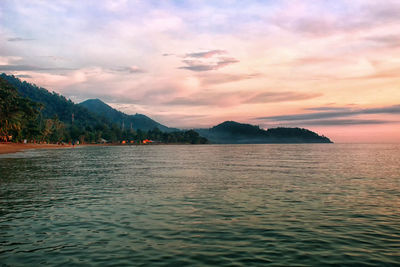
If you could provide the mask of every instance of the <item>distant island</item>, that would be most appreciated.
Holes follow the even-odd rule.
[[[249,144],[272,143],[332,143],[330,139],[306,129],[298,128],[276,128],[264,130],[256,126],[231,121],[227,121],[208,129],[202,129],[182,130],[165,126],[142,114],[128,115],[115,109],[98,99],[89,99],[77,105],[63,96],[19,79],[12,75],[7,75],[3,73],[0,77],[0,141],[44,143],[74,143],[78,141],[82,143],[127,143],[131,144],[154,143],[176,143],[199,144],[213,143],[218,144]]]
[[[282,127],[265,130],[253,125],[240,123],[232,121],[227,121],[208,129],[195,129],[202,136],[206,137],[211,143],[226,144],[252,144],[275,143],[333,143],[330,139],[324,136],[321,136],[316,133],[306,129],[298,128],[286,128]]]

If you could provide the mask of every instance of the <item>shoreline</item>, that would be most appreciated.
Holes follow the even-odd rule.
[[[68,144],[61,145],[57,144],[37,144],[29,143],[25,144],[21,143],[0,143],[0,154],[9,154],[34,149],[57,149],[70,148],[86,146],[117,146],[122,144],[83,144],[72,146],[74,145]]]
[[[58,149],[78,147],[89,146],[141,146],[146,145],[144,146],[171,145],[208,145],[206,144],[199,144],[177,143],[163,143],[141,144],[121,144],[115,143],[93,144],[88,144],[86,143],[74,146],[69,144],[60,145],[58,144],[37,144],[29,143],[25,144],[21,143],[8,143],[0,142],[0,155],[5,154],[10,154],[24,151],[34,149]],[[331,143],[293,143],[296,144],[333,144]],[[243,144],[229,144],[231,145],[241,145]],[[270,144],[280,144],[278,143],[267,143]]]
[[[10,154],[32,149],[53,149],[70,148],[73,146],[68,144],[67,145],[49,144],[34,144],[30,143],[26,144],[20,143],[0,143],[0,154]]]
[[[0,155],[3,154],[10,154],[24,151],[34,149],[58,149],[69,148],[87,146],[138,146],[139,144],[113,144],[109,143],[101,144],[83,144],[72,146],[74,145],[67,144],[63,145],[53,144],[37,144],[29,143],[25,144],[21,143],[1,143],[0,141]],[[156,144],[144,144],[146,145],[164,145],[164,143],[158,143]],[[177,145],[176,143],[172,143],[170,144],[165,144],[168,145]],[[181,145],[180,143],[177,144]]]

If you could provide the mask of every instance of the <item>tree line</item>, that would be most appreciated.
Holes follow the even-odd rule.
[[[17,81],[21,87],[27,87],[31,86],[31,94],[36,94],[35,99],[40,99],[40,102],[33,101],[26,97],[21,96],[16,86],[10,83],[6,78],[11,77],[3,74],[0,77],[0,141],[21,142],[25,140],[29,142],[46,143],[59,143],[63,142],[68,143],[79,141],[82,143],[94,143],[103,142],[118,143],[122,141],[139,143],[145,140],[151,140],[164,143],[179,143],[202,144],[209,142],[206,138],[202,137],[196,132],[192,130],[184,131],[178,131],[167,133],[161,131],[157,128],[147,131],[130,129],[126,129],[101,117],[92,114],[82,107],[76,105],[64,97],[41,88],[33,88],[29,83]],[[10,79],[16,79],[14,76]]]

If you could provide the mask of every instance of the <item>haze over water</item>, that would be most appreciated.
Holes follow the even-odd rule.
[[[117,266],[148,265],[230,265],[241,266],[270,264],[274,265],[319,266],[332,264],[351,265],[397,265],[400,259],[400,212],[399,208],[400,186],[400,145],[307,144],[303,145],[241,145],[82,147],[71,149],[30,151],[0,156],[0,263],[5,266],[26,265],[112,265]]]

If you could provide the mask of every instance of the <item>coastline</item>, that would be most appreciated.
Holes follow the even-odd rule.
[[[3,154],[10,154],[32,149],[54,149],[73,148],[74,146],[73,146],[69,144],[60,145],[56,144],[35,144],[29,143],[25,144],[21,143],[0,143],[0,155]],[[144,145],[142,144],[112,144],[108,143],[104,144],[88,144],[84,143],[86,144],[75,145],[76,148],[78,145],[79,147],[86,146],[133,146]],[[181,145],[183,144],[177,143],[166,144],[164,143],[159,143],[155,144],[143,144],[146,145]]]
[[[69,148],[73,146],[71,145],[67,145],[47,144],[33,144],[27,143],[29,144],[15,143],[0,143],[0,154],[7,154],[14,153],[31,149],[54,149]]]

